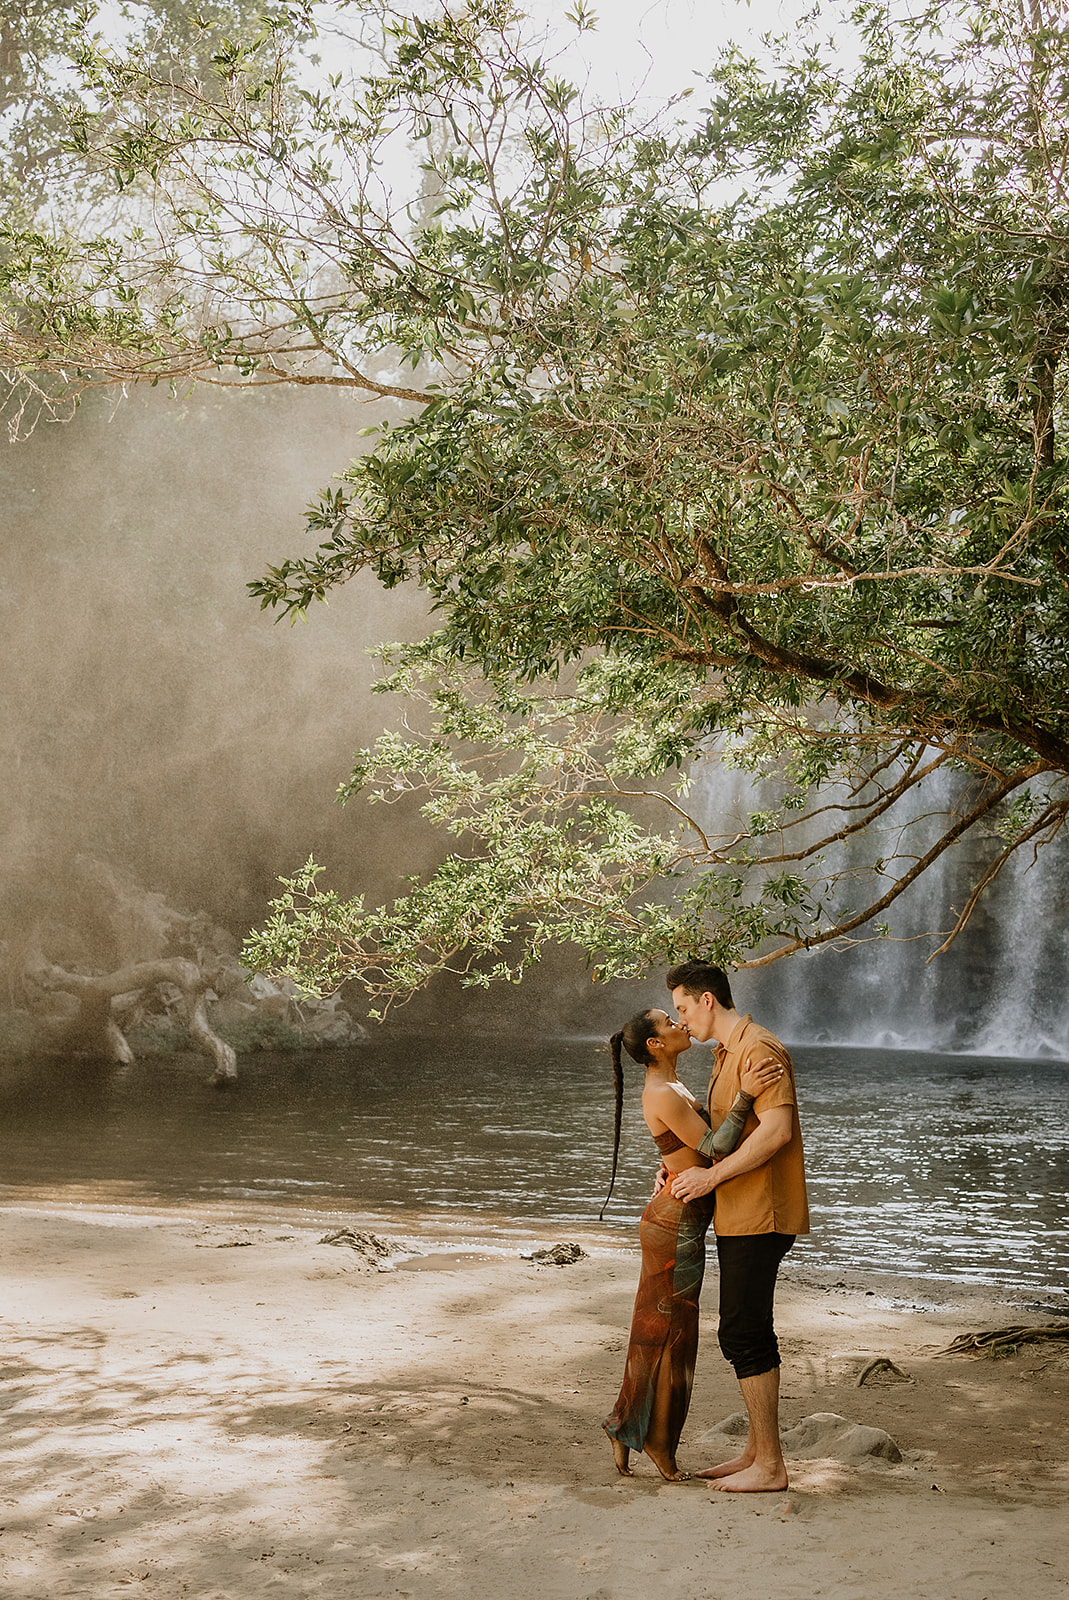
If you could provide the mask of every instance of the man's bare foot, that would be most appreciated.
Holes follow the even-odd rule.
[[[629,1464],[630,1449],[616,1439],[609,1437],[617,1470],[622,1476],[634,1476]]]
[[[725,1492],[775,1492],[785,1490],[788,1486],[788,1479],[786,1471],[782,1466],[775,1470],[765,1468],[754,1463],[745,1469],[730,1476],[721,1478],[717,1485],[718,1490]]]
[[[706,1479],[718,1479],[741,1472],[752,1465],[754,1457],[747,1452],[740,1456],[711,1468],[699,1471],[696,1476]]]
[[[647,1446],[644,1452],[656,1467],[662,1478],[668,1482],[684,1482],[691,1480],[692,1474],[679,1469],[674,1457],[651,1449]]]

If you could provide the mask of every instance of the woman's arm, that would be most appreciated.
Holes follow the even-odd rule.
[[[669,1130],[682,1140],[684,1145],[692,1149],[697,1149],[700,1140],[709,1133],[709,1126],[706,1120],[680,1095],[667,1086],[646,1088],[643,1093],[643,1112],[651,1133],[657,1134]],[[655,1130],[654,1123],[659,1125]]]
[[[714,1130],[707,1132],[696,1149],[716,1162],[733,1152],[739,1143],[755,1100],[761,1092],[775,1084],[783,1075],[783,1066],[773,1056],[754,1067],[749,1067],[740,1077],[740,1089],[724,1121]]]

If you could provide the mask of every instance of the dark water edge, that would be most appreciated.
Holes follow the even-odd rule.
[[[630,1248],[658,1160],[639,1113],[640,1073],[629,1077],[619,1177],[604,1225],[596,1222],[610,1172],[612,1079],[603,1045],[593,1040],[378,1037],[343,1051],[249,1057],[236,1090],[222,1095],[206,1088],[201,1058],[146,1059],[127,1069],[17,1063],[0,1067],[0,1204],[119,1211],[160,1208],[241,1218],[293,1215],[340,1225],[358,1215],[388,1231],[513,1251],[529,1240],[585,1236],[594,1248]],[[1056,1295],[1069,1289],[1069,1067],[1064,1063],[805,1046],[795,1048],[815,1231],[791,1254],[791,1271],[931,1280]],[[696,1046],[681,1062],[682,1075],[700,1092],[708,1075],[708,1052]]]

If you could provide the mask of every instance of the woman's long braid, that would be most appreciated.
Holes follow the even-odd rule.
[[[621,1044],[623,1036],[622,1031],[613,1035],[610,1040],[613,1066],[615,1090],[615,1112],[614,1143],[611,1174],[609,1188],[599,1214],[599,1221],[603,1220],[604,1213],[612,1193],[616,1177],[622,1124],[623,1100],[623,1068],[621,1056]]]

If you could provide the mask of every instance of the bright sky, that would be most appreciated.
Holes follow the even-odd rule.
[[[801,19],[819,15],[817,37],[833,37],[839,56],[851,54],[848,0],[582,0],[586,10],[597,19],[594,30],[579,32],[567,14],[575,10],[577,0],[518,0],[529,19],[534,50],[553,61],[555,72],[577,86],[587,103],[634,103],[648,115],[688,88],[695,91],[679,118],[686,121],[708,102],[703,84],[719,53],[733,42],[748,54],[763,57],[762,37],[793,34]],[[330,25],[330,0],[324,0],[318,15],[323,30],[314,50],[321,66],[306,69],[309,81],[360,59],[359,50],[342,40],[352,23],[344,8],[338,16],[338,30]],[[380,176],[386,187],[398,195],[412,192],[411,150],[407,143],[401,151],[380,150]],[[120,38],[125,26],[121,0],[102,0],[96,23],[108,37]],[[400,10],[408,5],[427,14],[438,9],[442,0],[395,0]]]
[[[589,83],[597,98],[629,97],[639,90],[649,101],[661,103],[688,86],[697,89],[721,48],[733,41],[752,54],[761,55],[761,36],[792,32],[799,20],[815,10],[814,0],[675,0],[588,0],[589,8],[598,19],[597,31],[580,36],[561,58],[561,72],[579,84]],[[533,21],[543,22],[562,37],[575,35],[574,26],[565,20],[575,0],[527,0],[525,8]],[[825,0],[821,33],[846,39],[845,6]]]
[[[651,105],[661,104],[689,86],[700,92],[701,81],[721,48],[733,41],[750,53],[760,56],[762,35],[792,32],[801,18],[821,10],[821,34],[834,35],[845,45],[848,35],[846,0],[583,0],[598,22],[594,31],[579,35],[567,17],[576,0],[519,0],[538,34],[545,30],[558,50],[559,72],[582,89],[589,86],[593,99],[612,101],[639,96]],[[126,29],[121,0],[101,0],[94,25],[110,39],[120,39]],[[337,42],[324,37],[319,48],[327,63],[336,54]],[[435,0],[412,0],[422,10],[435,10]]]

